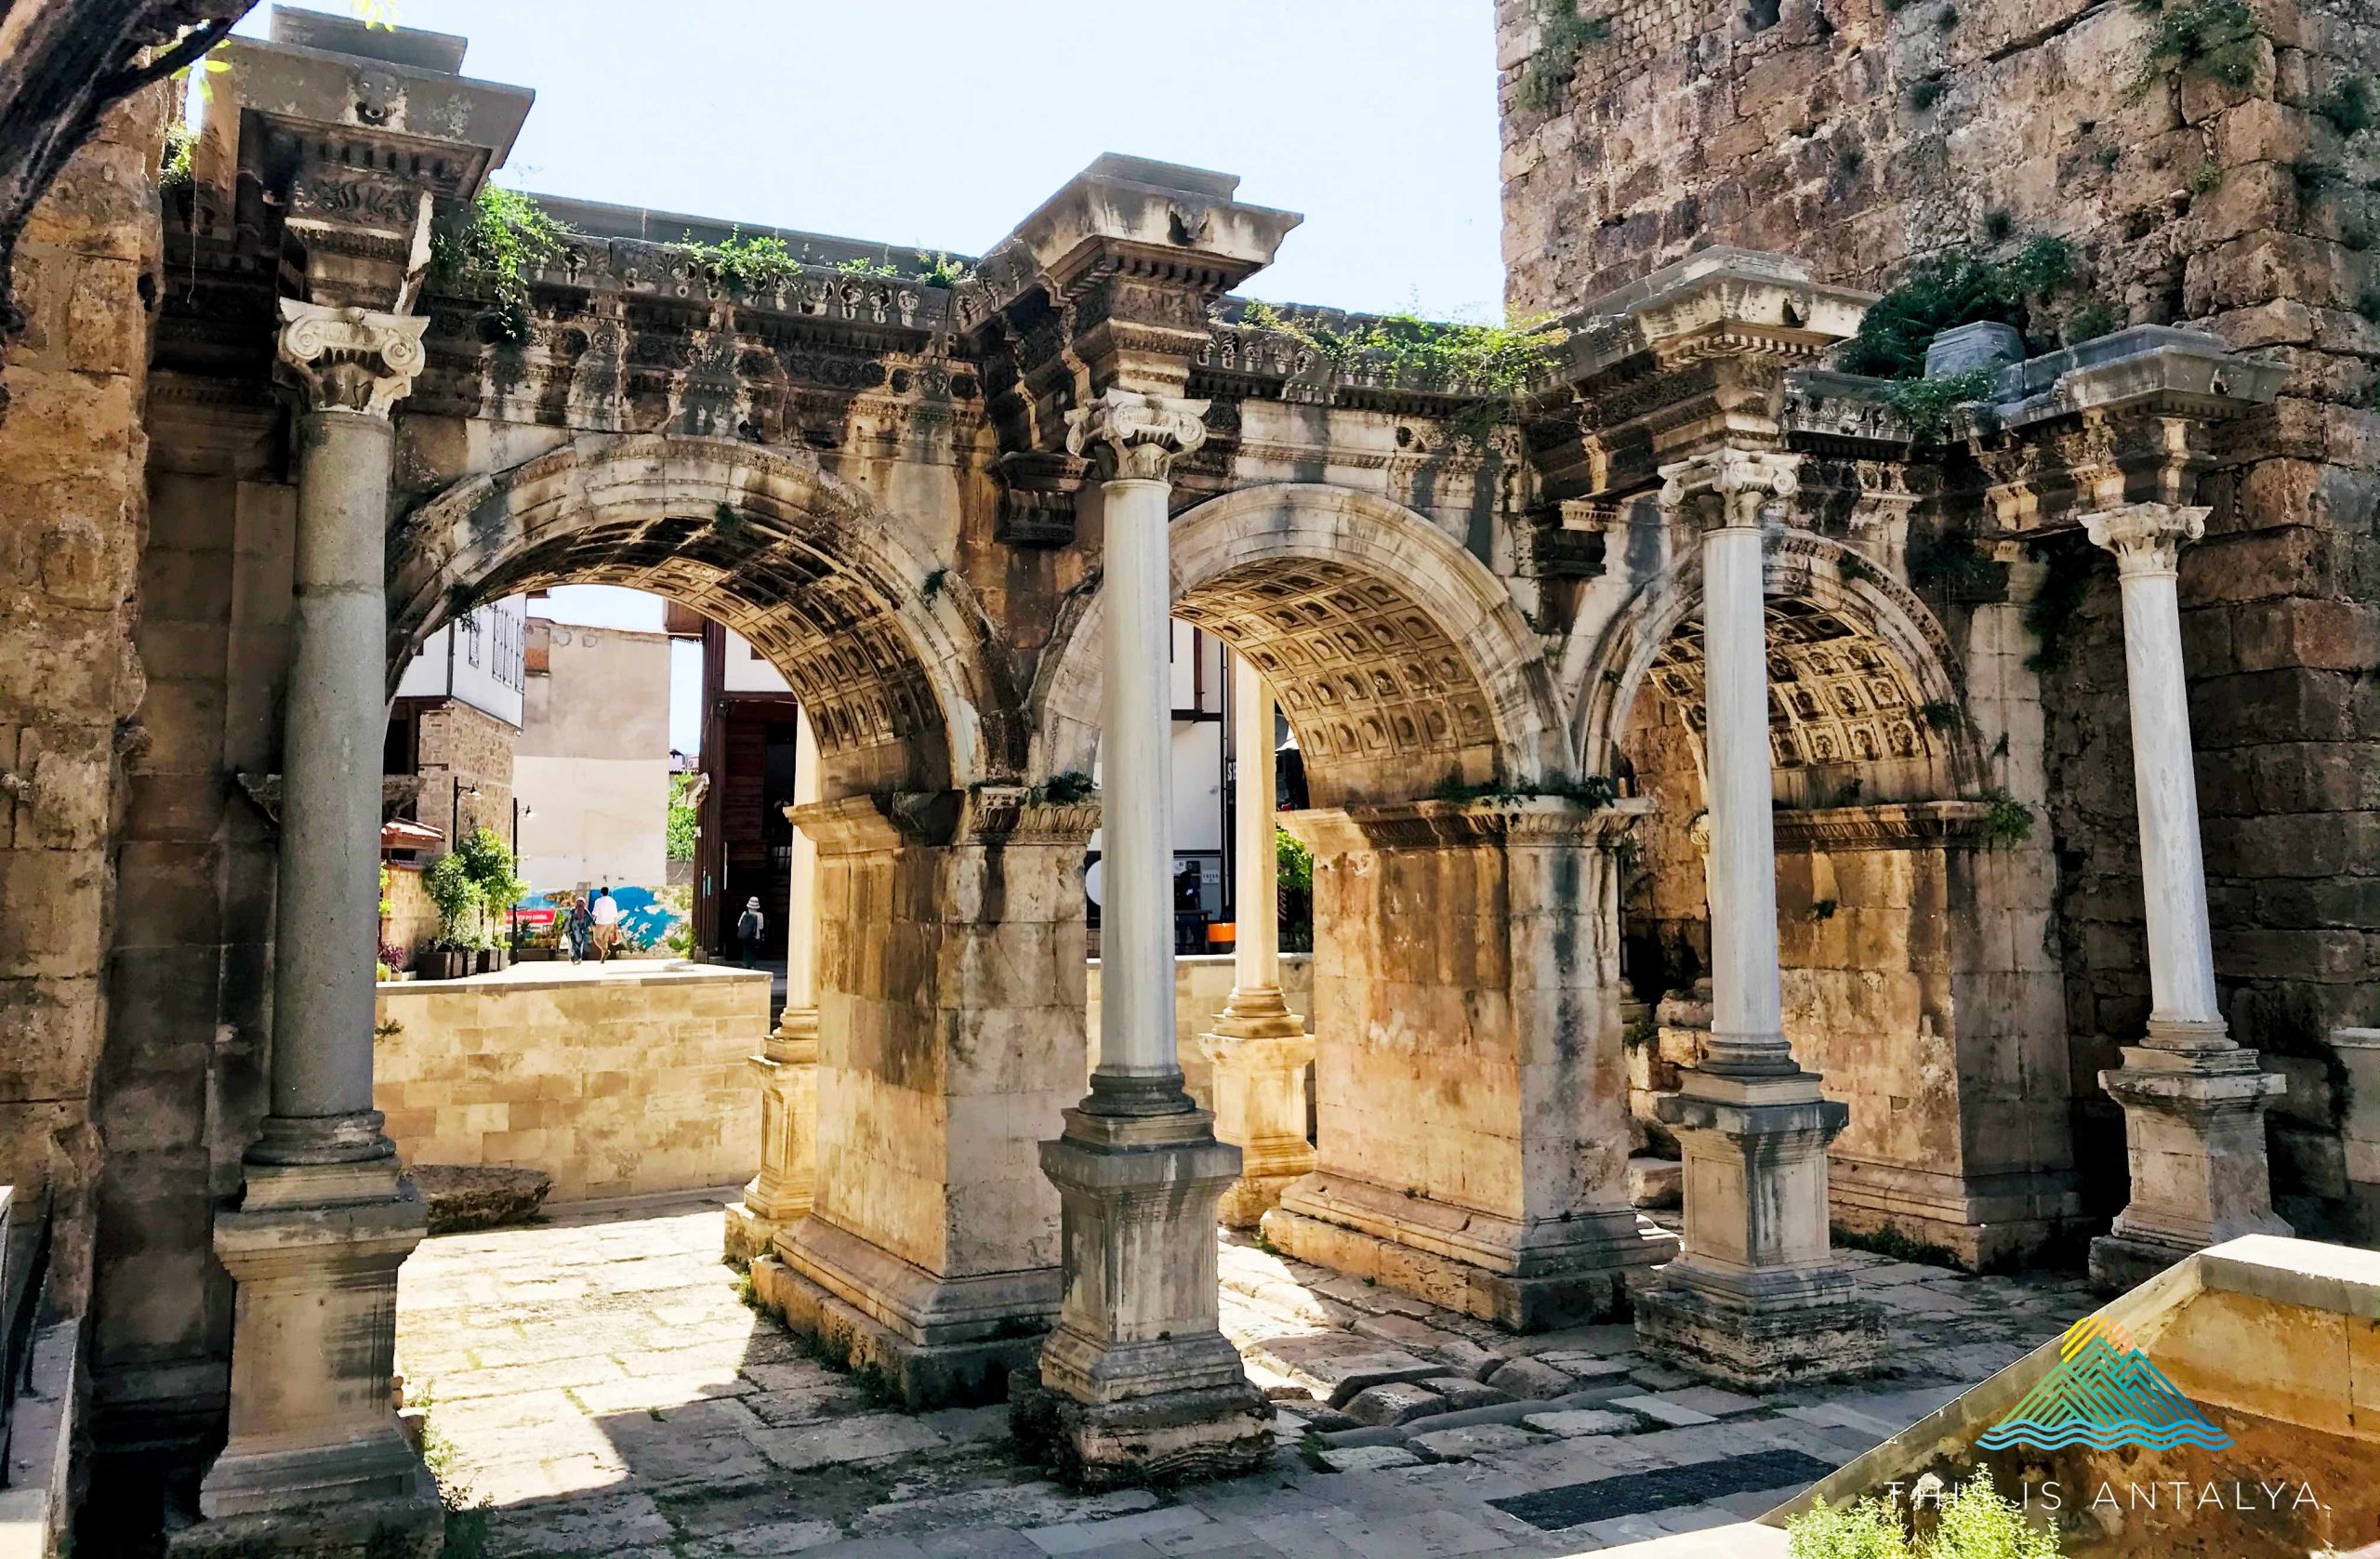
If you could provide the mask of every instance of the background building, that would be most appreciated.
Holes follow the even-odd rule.
[[[428,636],[399,682],[385,737],[383,774],[417,777],[420,785],[412,800],[399,804],[398,814],[437,831],[449,844],[458,834],[485,825],[509,835],[515,779],[514,758],[524,715],[526,601],[515,597],[480,607]]]
[[[526,690],[513,774],[522,807],[518,828],[522,876],[535,892],[549,892],[602,883],[662,888],[668,874],[666,827],[671,766],[668,735],[670,638],[666,634],[536,619],[527,624]]]

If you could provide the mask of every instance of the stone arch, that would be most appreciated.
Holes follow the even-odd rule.
[[[1303,750],[1316,805],[1423,798],[1445,783],[1527,785],[1567,773],[1559,695],[1535,639],[1495,575],[1422,516],[1383,497],[1324,484],[1275,484],[1236,490],[1190,509],[1171,522],[1171,569],[1175,615],[1219,636],[1264,671]],[[1078,593],[1047,654],[1036,686],[1032,770],[1037,776],[1091,770],[1100,724],[1102,607],[1093,585]]]
[[[1964,710],[1957,657],[1947,633],[1922,601],[1845,545],[1805,532],[1788,532],[1771,547],[1764,574],[1770,644],[1772,746],[1778,771],[1875,762],[1922,765],[1932,771],[1931,787],[1951,795],[1981,771],[1968,721],[1941,712]],[[1642,590],[1591,640],[1574,640],[1564,659],[1578,693],[1571,737],[1584,773],[1609,773],[1647,684],[1686,707],[1689,725],[1699,719],[1701,571],[1699,551]]]
[[[870,789],[939,790],[964,786],[990,773],[980,711],[1003,706],[985,671],[987,629],[967,589],[913,531],[801,452],[666,435],[587,435],[507,469],[461,482],[414,511],[397,533],[390,558],[389,627],[391,678],[428,634],[462,603],[564,583],[621,584],[672,598],[736,630],[779,668],[812,714],[827,798]]]

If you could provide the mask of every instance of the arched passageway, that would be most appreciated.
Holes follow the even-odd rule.
[[[1386,499],[1343,489],[1300,484],[1242,489],[1177,516],[1170,532],[1174,615],[1218,636],[1263,673],[1297,737],[1314,807],[1284,820],[1315,852],[1316,1173],[1289,1188],[1264,1225],[1275,1242],[1306,1258],[1516,1326],[1553,1323],[1616,1309],[1629,1273],[1664,1254],[1629,1209],[1618,1028],[1616,850],[1633,809],[1598,804],[1565,754],[1566,714],[1537,641],[1493,575],[1426,519]],[[1037,762],[1047,773],[1089,772],[1097,739],[1099,605],[1089,601],[1045,674],[1036,729]]]
[[[1772,552],[1765,577],[1768,712],[1784,1026],[1797,1058],[1849,1107],[1849,1124],[1831,1145],[1831,1217],[1851,1235],[1894,1235],[1979,1264],[2048,1239],[2071,1210],[2064,1034],[2054,950],[2044,945],[2050,893],[2040,845],[2017,839],[2005,793],[1989,793],[1950,642],[1924,607],[1841,545],[1792,532]],[[1657,1100],[1699,1062],[1710,1026],[1711,913],[1705,884],[1705,695],[1699,569],[1688,566],[1646,592],[1606,632],[1589,675],[1599,719],[1580,734],[1649,806],[1621,908],[1627,984],[1645,1007],[1630,1029],[1632,1128],[1641,1146],[1674,1157],[1678,1143],[1657,1116]]]

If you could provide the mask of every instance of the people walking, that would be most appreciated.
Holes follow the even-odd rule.
[[[592,913],[586,895],[582,893],[574,898],[565,918],[565,931],[570,949],[571,960],[574,964],[582,963],[588,954],[593,922]]]
[[[600,888],[593,905],[592,914],[594,946],[599,961],[608,963],[616,951],[619,934],[618,928],[620,911],[616,901],[607,884]]]
[[[747,970],[754,969],[764,929],[760,899],[755,896],[748,899],[745,909],[736,925],[736,933],[740,945],[743,967]]]

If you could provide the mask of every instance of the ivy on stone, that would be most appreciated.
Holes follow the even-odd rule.
[[[2262,54],[2259,44],[2269,35],[2261,17],[2248,0],[2134,0],[2135,7],[2152,18],[2151,29],[2127,91],[2135,101],[2173,74],[2189,74],[2238,90],[2253,84]]]
[[[1242,329],[1276,331],[1305,343],[1342,374],[1368,377],[1386,386],[1478,396],[1478,405],[1456,421],[1457,431],[1480,442],[1495,428],[1514,418],[1519,401],[1553,374],[1567,333],[1545,317],[1526,318],[1497,326],[1432,321],[1408,310],[1367,319],[1334,316],[1332,320],[1286,316],[1267,303],[1246,303],[1236,323]]]
[[[483,184],[457,228],[432,235],[431,275],[442,284],[450,284],[468,272],[485,279],[496,299],[491,316],[499,341],[517,345],[532,335],[529,309],[529,272],[563,255],[575,231],[543,208],[533,197],[492,183]]]

